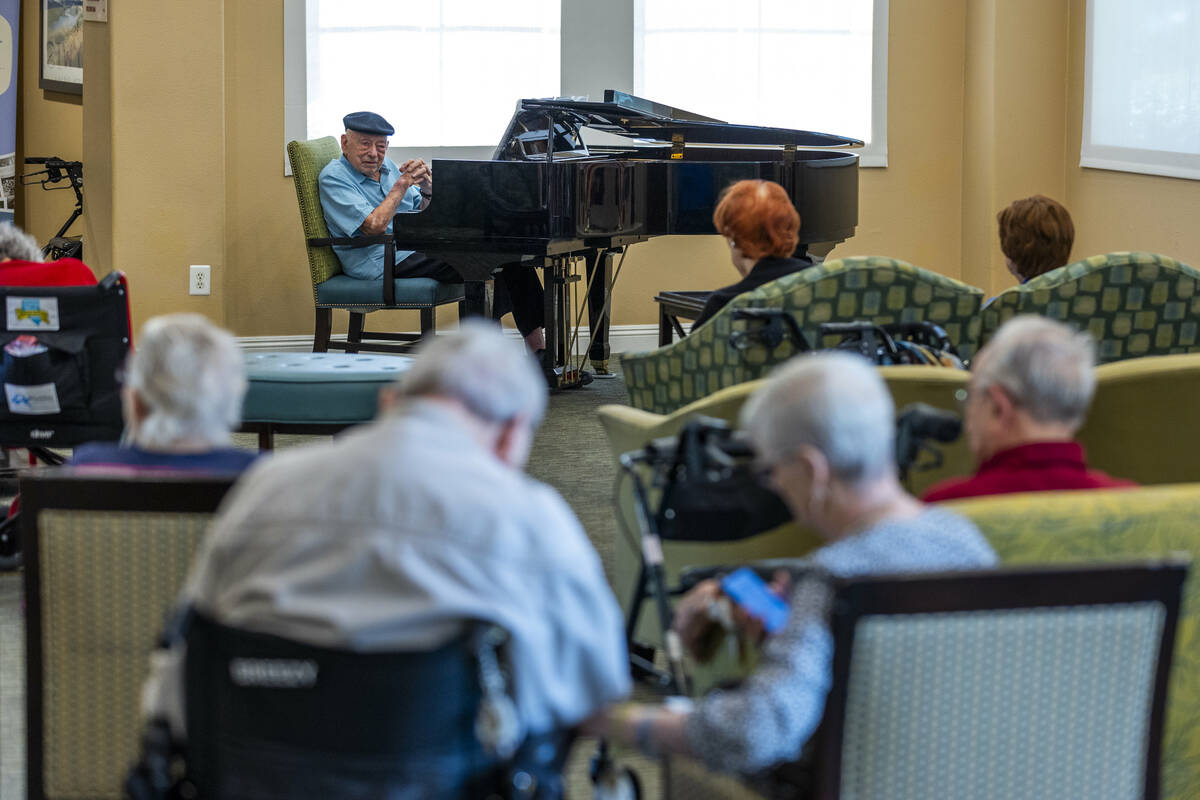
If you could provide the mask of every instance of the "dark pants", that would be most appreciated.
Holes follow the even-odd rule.
[[[512,263],[503,266],[495,275],[493,305],[493,318],[498,319],[511,312],[518,329],[523,337],[544,326],[544,293],[543,288],[535,273],[535,268],[517,263]],[[461,282],[462,278],[452,265],[438,258],[414,252],[397,265],[396,277],[430,277],[440,282],[453,283]]]

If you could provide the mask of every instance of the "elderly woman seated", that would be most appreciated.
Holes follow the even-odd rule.
[[[198,314],[174,314],[150,318],[141,331],[137,348],[129,357],[122,396],[126,432],[123,444],[95,443],[76,448],[71,464],[153,470],[174,470],[237,473],[249,466],[259,454],[232,448],[231,431],[238,426],[247,385],[241,352],[230,334]]]
[[[894,408],[889,392],[877,372],[864,358],[842,352],[797,357],[779,369],[745,407],[742,422],[751,439],[762,470],[798,522],[815,530],[828,542],[808,559],[811,565],[838,576],[976,568],[994,564],[996,555],[971,522],[947,510],[925,506],[906,493],[898,482],[894,451]],[[699,758],[711,769],[747,773],[796,759],[820,721],[831,680],[832,642],[823,610],[829,594],[818,580],[792,580],[780,573],[772,587],[789,605],[787,624],[766,639],[757,670],[738,688],[712,692],[687,710],[651,705],[626,704],[611,709],[588,722],[592,733],[635,744],[649,754],[675,753]],[[721,596],[720,584],[710,580],[695,587],[678,605],[674,626],[694,653],[711,625],[709,607]],[[743,627],[753,628],[752,621],[742,612]]]
[[[1066,208],[1056,201],[1043,195],[1036,195],[1014,201],[997,215],[1001,248],[1006,258],[1009,271],[1021,283],[1068,263],[1075,233],[1071,217]]]
[[[732,184],[724,193],[713,215],[715,229],[728,240],[732,263],[742,280],[711,293],[700,315],[693,324],[693,330],[711,318],[735,297],[791,273],[813,266],[813,261],[807,257],[793,258],[799,242],[800,217],[783,187],[776,183],[763,180],[744,180]]]

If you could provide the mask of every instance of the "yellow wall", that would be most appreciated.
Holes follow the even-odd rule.
[[[82,109],[80,96],[44,91],[38,88],[40,55],[38,46],[39,3],[23,2],[20,24],[19,74],[21,118],[19,122],[17,149],[17,175],[26,169],[22,159],[27,156],[58,156],[66,160],[82,160]],[[74,193],[68,189],[44,192],[38,185],[23,187],[17,186],[15,222],[34,236],[43,245],[66,220],[74,208]],[[79,235],[84,232],[85,218],[80,218],[68,233]],[[67,182],[63,181],[55,185],[65,187]]]
[[[131,275],[136,319],[171,310],[199,310],[243,335],[301,334],[312,331],[311,294],[292,183],[283,173],[283,0],[186,4],[125,0],[111,9],[109,24],[85,23],[85,107],[49,102],[27,88],[36,84],[36,53],[23,55],[24,127],[27,141],[63,134],[67,139],[48,148],[85,155],[89,188],[88,261],[121,267]],[[1111,249],[1150,249],[1200,264],[1200,185],[1189,181],[1079,169],[1084,0],[891,0],[889,43],[889,168],[861,170],[859,231],[832,255],[892,255],[995,291],[1011,284],[995,239],[995,213],[1014,197],[1041,191],[1064,200],[1077,220],[1076,258]],[[726,249],[717,237],[677,237],[637,245],[627,257],[614,300],[614,325],[652,323],[656,317],[651,297],[659,288],[708,288],[733,280]],[[186,295],[187,264],[212,263],[215,293],[208,299]],[[30,227],[54,227],[58,214],[29,201]],[[415,314],[398,314],[371,322],[415,328]],[[36,25],[36,6],[28,2],[24,22]],[[78,140],[81,116],[88,143]]]

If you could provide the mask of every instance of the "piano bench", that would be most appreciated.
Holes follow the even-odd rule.
[[[348,427],[370,421],[377,414],[377,400],[380,389],[396,380],[411,365],[412,357],[390,355],[329,353],[249,352],[244,355],[249,389],[244,400],[241,432],[258,432],[260,449],[273,450],[274,433],[318,434],[332,435]]]
[[[659,304],[659,347],[672,344],[674,332],[682,338],[686,335],[680,323],[680,319],[694,320],[699,317],[711,293],[710,291],[662,291],[652,299]]]

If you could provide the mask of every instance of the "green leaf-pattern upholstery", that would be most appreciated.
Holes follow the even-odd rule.
[[[759,344],[741,352],[729,344],[730,333],[747,328],[747,322],[732,320],[735,308],[778,308],[790,312],[810,336],[820,322],[868,320],[879,324],[926,320],[942,326],[967,359],[977,347],[983,291],[899,260],[880,257],[854,257],[830,261],[784,277],[739,296],[694,333],[670,345],[650,352],[622,355],[621,359],[632,407],[666,414],[723,388],[765,376],[772,367],[795,354],[788,341],[771,351]],[[832,337],[823,346],[836,344]]]
[[[330,234],[325,221],[320,201],[318,182],[319,175],[326,165],[341,156],[338,140],[331,136],[307,141],[292,141],[287,144],[287,151],[293,174],[303,231],[305,238],[329,238]],[[318,302],[317,285],[342,272],[341,265],[332,247],[306,247],[314,296],[314,302]]]
[[[1139,356],[1200,352],[1200,271],[1168,257],[1146,252],[1116,252],[1094,256],[1056,269],[1003,292],[984,308],[982,339],[984,344],[1005,321],[1019,314],[1037,314],[1065,322],[1090,332],[1097,342],[1100,364]]]

